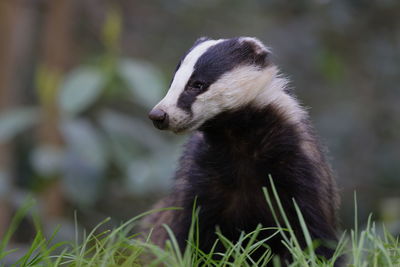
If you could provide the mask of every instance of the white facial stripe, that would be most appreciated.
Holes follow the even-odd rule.
[[[180,67],[175,74],[173,81],[169,89],[167,94],[160,102],[156,107],[160,108],[168,112],[168,111],[164,109],[169,109],[172,107],[176,107],[178,99],[194,70],[194,67],[198,59],[207,51],[209,47],[213,46],[223,41],[223,39],[218,40],[212,40],[206,41],[202,43],[197,46],[191,51],[188,54],[184,59]]]

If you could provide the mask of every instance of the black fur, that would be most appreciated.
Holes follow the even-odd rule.
[[[207,49],[205,53],[199,57],[194,67],[194,71],[185,87],[185,89],[180,96],[177,103],[177,106],[191,114],[191,107],[198,95],[207,91],[208,87],[219,79],[224,74],[241,65],[254,65],[263,68],[269,64],[268,59],[268,52],[253,42],[249,41],[243,41],[239,38],[231,38],[223,41]],[[197,91],[189,90],[193,82],[202,82],[205,86],[203,90]],[[198,45],[196,41],[195,45]]]
[[[258,50],[254,43],[246,41],[240,41],[240,38],[231,38],[223,41],[207,49],[205,53],[199,57],[194,67],[194,71],[192,75],[191,79],[196,80],[204,81],[211,84],[218,80],[220,76],[238,66],[246,64],[247,65],[256,65],[261,67],[265,67],[265,59],[267,55],[267,51],[258,52]]]
[[[287,122],[283,113],[272,104],[260,110],[249,106],[236,111],[232,111],[221,114],[204,124],[199,131],[193,134],[186,146],[177,175],[176,186],[170,197],[176,200],[174,204],[185,208],[159,223],[168,223],[177,236],[181,248],[185,248],[188,231],[191,221],[194,201],[197,196],[197,204],[200,208],[199,221],[200,248],[206,252],[210,250],[216,238],[215,230],[218,225],[225,237],[233,241],[238,239],[241,231],[252,232],[260,223],[265,227],[276,226],[262,192],[262,187],[270,188],[268,175],[272,176],[285,210],[297,236],[303,246],[305,246],[304,238],[294,208],[292,200],[294,198],[300,207],[313,239],[317,239],[323,243],[330,241],[337,241],[335,230],[335,212],[337,201],[335,185],[329,168],[307,121],[300,122],[306,126],[307,133],[299,132],[297,126]],[[290,256],[281,242],[282,237],[278,236],[268,242],[273,252],[290,262]],[[312,158],[300,146],[304,140],[314,145],[317,152]],[[322,244],[317,250],[318,255],[328,258],[332,256],[333,250]],[[269,236],[272,232],[263,232],[259,239]],[[264,252],[260,249],[254,257],[259,256]],[[216,250],[224,250],[221,244]]]

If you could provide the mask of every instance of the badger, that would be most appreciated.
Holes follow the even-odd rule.
[[[186,246],[195,202],[199,209],[198,218],[199,246],[202,251],[209,252],[217,239],[216,228],[228,239],[235,243],[243,232],[248,233],[254,231],[258,225],[274,228],[277,224],[265,199],[263,188],[272,189],[268,177],[272,177],[286,214],[301,245],[305,247],[305,240],[293,202],[294,198],[301,211],[312,238],[322,243],[316,250],[317,255],[330,259],[335,251],[327,243],[337,241],[337,226],[335,214],[339,201],[336,185],[324,151],[317,138],[305,109],[300,105],[288,83],[271,60],[271,51],[259,39],[247,37],[214,40],[203,36],[195,42],[176,67],[175,73],[166,96],[150,111],[149,116],[156,128],[177,133],[191,133],[180,160],[171,194],[157,204],[154,208],[173,207],[182,207],[182,210],[171,210],[155,213],[145,218],[142,225],[153,228],[151,239],[154,243],[163,246],[169,235],[162,225],[166,224],[172,229],[182,251]],[[291,260],[288,250],[282,243],[282,237],[278,235],[266,242],[272,251],[286,262]],[[214,251],[223,251],[224,247],[218,241]],[[259,239],[267,237],[271,232],[261,233]]]

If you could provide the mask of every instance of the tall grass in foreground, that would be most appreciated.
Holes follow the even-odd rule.
[[[348,266],[400,266],[400,247],[398,237],[394,237],[384,228],[383,233],[379,232],[375,223],[369,218],[367,226],[360,232],[357,217],[357,206],[355,200],[355,225],[348,235],[344,234],[336,246],[336,251],[333,258],[329,260],[319,258],[315,253],[318,242],[312,240],[299,208],[295,202],[294,203],[307,245],[306,249],[301,248],[296,238],[279,200],[277,192],[272,185],[272,195],[264,190],[268,204],[272,210],[272,200],[276,201],[278,208],[274,213],[275,218],[283,218],[283,225],[278,223],[278,228],[264,228],[260,226],[251,233],[242,233],[238,241],[234,243],[227,239],[217,230],[218,239],[215,243],[214,249],[219,242],[223,244],[226,249],[224,253],[217,252],[213,249],[208,253],[204,253],[199,249],[198,222],[197,217],[198,209],[194,209],[188,244],[184,252],[180,251],[177,240],[169,227],[164,226],[170,237],[164,249],[149,243],[149,237],[138,234],[131,234],[133,227],[138,220],[150,212],[135,217],[116,228],[101,232],[97,230],[106,223],[108,219],[102,222],[89,233],[80,237],[77,231],[75,243],[52,243],[52,237],[46,238],[42,233],[39,222],[35,219],[37,231],[36,237],[26,252],[16,260],[13,266],[129,266],[179,266],[183,267],[194,266],[263,266],[270,262],[275,266],[281,266],[280,258],[274,256],[268,248],[262,257],[255,260],[251,256],[259,247],[265,247],[265,241],[276,235],[281,235],[283,244],[287,247],[293,258],[292,267],[334,266],[334,262],[341,256],[345,256]],[[16,214],[6,235],[0,243],[0,266],[4,266],[4,259],[17,251],[6,249],[12,233],[17,229],[19,223],[27,213],[32,204],[27,204]],[[260,232],[266,230],[273,231],[272,235],[263,240],[256,239]],[[79,237],[84,241],[78,243]]]

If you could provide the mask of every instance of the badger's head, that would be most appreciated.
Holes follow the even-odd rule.
[[[252,102],[256,102],[276,76],[277,70],[270,62],[269,50],[257,39],[246,37],[228,39],[214,40],[206,38],[200,38],[178,64],[176,71],[167,95],[150,111],[149,117],[157,128],[171,130],[177,133],[187,131],[195,130],[208,120],[223,112],[237,109]]]

